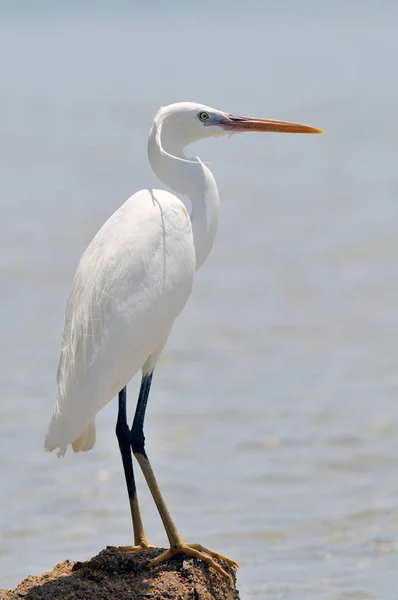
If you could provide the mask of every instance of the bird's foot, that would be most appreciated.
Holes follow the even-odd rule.
[[[184,554],[206,562],[210,567],[216,571],[222,576],[228,579],[233,583],[233,579],[231,575],[220,566],[214,559],[221,560],[227,563],[231,567],[238,568],[240,564],[218,553],[208,549],[198,544],[188,544],[181,542],[176,544],[168,550],[149,562],[149,567],[154,567],[168,560],[176,554]]]
[[[132,552],[139,551],[156,548],[156,546],[150,545],[146,539],[140,541],[140,543],[133,546],[116,546],[115,548],[120,551],[125,552]]]

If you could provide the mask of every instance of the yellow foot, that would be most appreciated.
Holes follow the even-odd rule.
[[[146,541],[148,540],[144,540],[139,543],[139,544],[132,546],[118,546],[114,547],[114,548],[123,552],[132,552],[144,550],[149,549],[153,549],[157,547],[155,546],[151,545]]]
[[[165,561],[166,561],[176,554],[184,554],[206,562],[212,568],[224,577],[229,579],[233,584],[233,579],[231,575],[224,570],[214,559],[225,561],[229,566],[238,568],[240,564],[216,552],[210,550],[198,544],[188,544],[181,542],[161,555],[150,561],[148,567],[154,567]]]

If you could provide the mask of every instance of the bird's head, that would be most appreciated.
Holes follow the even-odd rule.
[[[162,138],[180,142],[185,146],[201,139],[233,134],[246,131],[293,133],[322,133],[322,130],[310,126],[289,122],[250,117],[246,117],[224,112],[201,104],[186,102],[182,102],[162,107],[157,114],[154,120],[161,126]]]

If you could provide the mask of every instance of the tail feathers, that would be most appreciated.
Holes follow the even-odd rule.
[[[94,446],[96,439],[95,422],[91,422],[81,434],[81,429],[74,424],[73,426],[61,418],[59,413],[54,410],[47,432],[45,439],[45,450],[51,452],[59,448],[58,457],[63,457],[69,445],[72,444],[73,450],[76,452],[89,450]],[[79,437],[74,437],[79,434],[80,433]]]
[[[88,451],[92,449],[95,444],[96,438],[96,433],[95,424],[93,421],[88,427],[81,435],[72,442],[72,448],[75,453],[82,451]]]

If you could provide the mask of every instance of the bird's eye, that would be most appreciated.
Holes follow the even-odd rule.
[[[200,112],[198,116],[201,121],[204,122],[208,120],[209,120],[210,116],[208,112],[203,111],[201,112]]]

